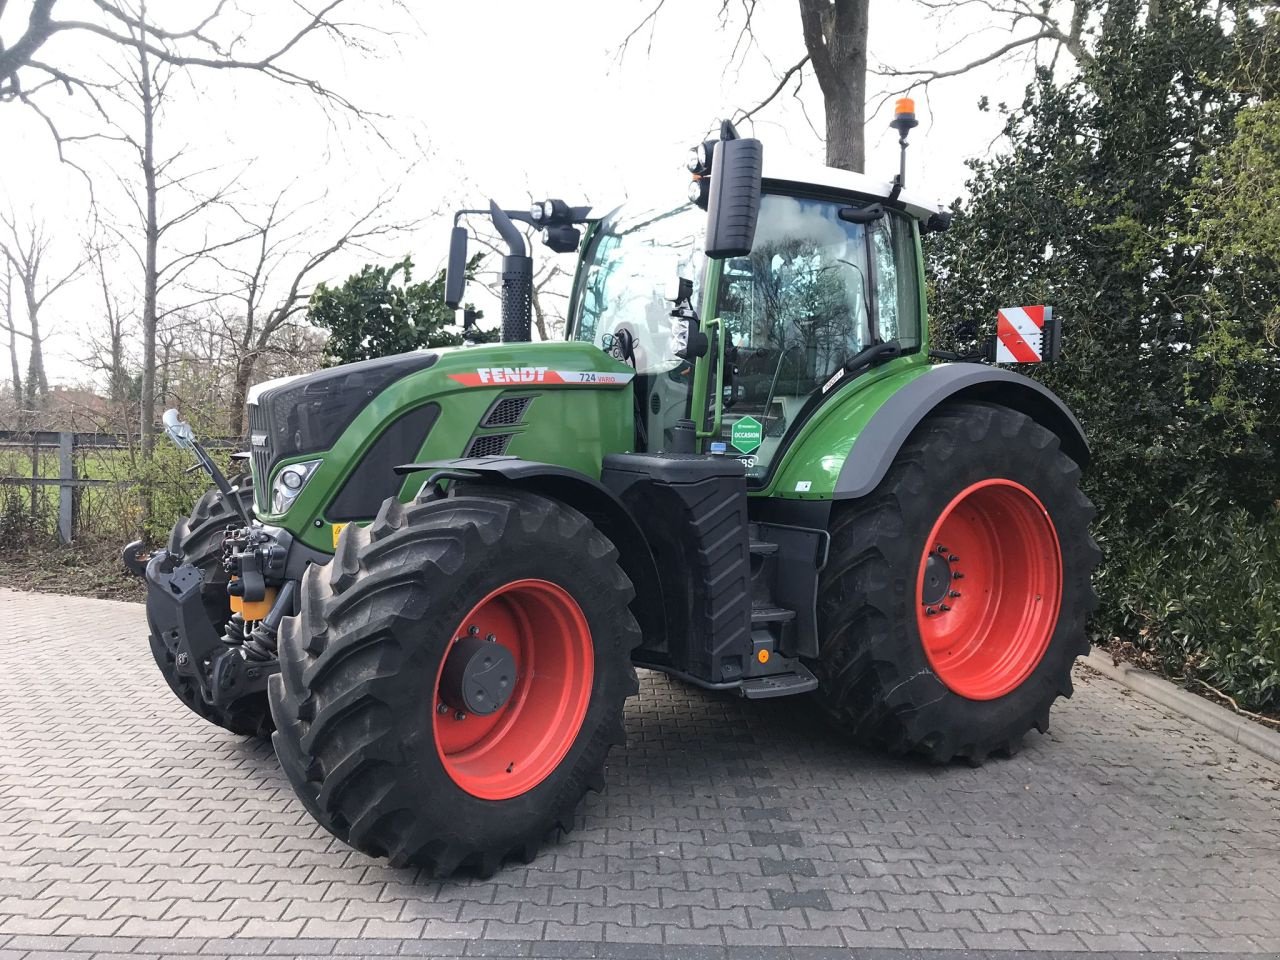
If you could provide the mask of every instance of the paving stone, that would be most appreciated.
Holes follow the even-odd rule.
[[[202,722],[173,698],[149,659],[140,605],[0,591],[13,642],[0,648],[0,959],[70,957],[425,956],[551,957],[632,960],[833,960],[855,950],[860,960],[985,960],[1019,951],[1033,957],[1223,954],[1258,957],[1280,954],[1280,769],[1080,669],[1074,698],[1055,707],[1051,735],[1029,735],[1022,754],[980,767],[933,767],[858,750],[833,736],[803,702],[743,702],[641,672],[642,693],[627,707],[628,746],[610,759],[605,793],[588,797],[574,832],[550,844],[531,866],[509,865],[491,879],[436,880],[352,852],[312,822],[292,795],[267,742],[246,741]]]

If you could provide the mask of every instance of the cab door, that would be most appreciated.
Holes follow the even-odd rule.
[[[714,298],[702,313],[719,320],[717,331],[723,342],[708,358],[707,420],[700,424],[707,439],[725,442],[728,453],[746,461],[749,481],[759,486],[797,426],[825,398],[824,390],[849,359],[872,344],[896,339],[906,353],[919,349],[921,324],[915,235],[911,220],[893,211],[867,223],[853,222],[846,214],[863,205],[848,199],[766,193],[762,199],[754,245],[749,256],[726,260],[708,291]],[[723,362],[722,388],[712,370]]]

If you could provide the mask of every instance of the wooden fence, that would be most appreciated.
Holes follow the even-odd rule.
[[[27,490],[32,525],[37,525],[42,504],[48,501],[43,492],[50,487],[57,487],[56,534],[60,543],[71,544],[79,532],[77,523],[82,495],[93,489],[123,491],[138,487],[142,481],[136,476],[108,478],[81,476],[77,460],[83,461],[85,452],[138,451],[138,438],[118,434],[63,431],[32,431],[0,430],[0,452],[6,453],[0,477],[0,486]],[[201,438],[202,444],[212,451],[240,449],[243,445],[241,438]],[[50,476],[41,463],[57,450],[57,476]],[[17,469],[28,457],[29,468],[18,473]],[[156,444],[169,444],[167,438],[160,434]],[[197,471],[192,457],[189,473]]]

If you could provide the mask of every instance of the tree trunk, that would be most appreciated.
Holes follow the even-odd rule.
[[[6,328],[9,334],[9,350],[12,374],[12,386],[15,405],[15,413],[21,420],[21,412],[23,400],[23,394],[17,348],[17,334],[12,305],[12,272],[10,264],[6,258],[5,265],[6,270],[5,299],[5,312]]]
[[[124,403],[127,398],[127,379],[124,367],[124,350],[123,343],[124,337],[122,325],[118,320],[113,320],[110,332],[110,399],[114,408]]]
[[[248,389],[256,366],[256,353],[251,350],[242,354],[236,365],[230,409],[228,411],[228,429],[231,436],[242,435],[247,427],[247,419],[246,402]]]
[[[11,322],[8,328],[9,334],[9,350],[11,363],[13,392],[15,404],[20,411],[23,400],[23,392],[17,348],[17,336],[16,331]]]
[[[835,98],[826,97],[824,106],[826,135],[826,164],[831,167],[863,173],[865,164],[865,108],[865,79],[860,71],[857,83],[853,85],[848,95]]]
[[[142,326],[144,346],[140,406],[140,445],[144,465],[150,465],[155,442],[157,303],[158,272],[157,259],[159,237],[157,176],[154,147],[155,100],[149,58],[144,44],[139,41],[141,109],[143,122],[143,145],[141,160],[145,191],[145,239]],[[150,525],[152,506],[150,489],[142,488],[142,522],[144,530]],[[140,19],[145,18],[146,9],[144,3],[140,9]]]
[[[864,171],[865,151],[865,134],[866,66],[870,0],[798,0],[805,44],[823,95],[826,127],[826,162],[830,166],[857,172]]]
[[[26,409],[32,411],[39,410],[48,394],[48,385],[43,361],[42,338],[39,328],[39,303],[35,295],[34,285],[28,285],[26,298],[31,342],[26,385]]]

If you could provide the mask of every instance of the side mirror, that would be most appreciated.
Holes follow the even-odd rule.
[[[451,231],[449,254],[446,273],[444,302],[451,309],[457,310],[463,301],[466,279],[467,249],[468,238],[466,227],[456,226]]]
[[[760,140],[747,138],[718,141],[713,152],[708,207],[706,254],[713,259],[748,256],[753,244],[762,192],[762,160],[763,148]]]

